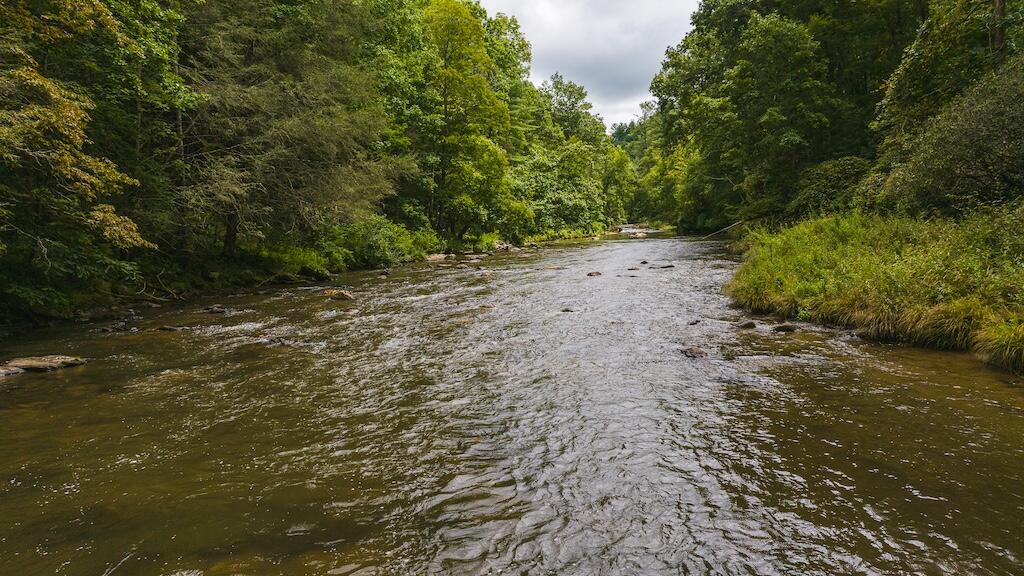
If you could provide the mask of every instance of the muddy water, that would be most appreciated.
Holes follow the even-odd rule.
[[[1024,383],[964,356],[863,343],[845,333],[807,328],[793,335],[734,328],[742,313],[730,308],[720,289],[735,268],[713,244],[653,239],[565,247],[484,261],[483,269],[405,269],[382,281],[370,274],[347,277],[359,299],[354,303],[329,302],[318,289],[296,288],[216,300],[231,310],[223,316],[197,313],[211,301],[149,311],[135,333],[106,334],[64,327],[0,343],[0,357],[59,352],[91,357],[91,365],[58,373],[23,376],[0,383],[0,575],[435,574],[1024,574]],[[686,358],[681,349],[703,347],[709,358]],[[154,332],[161,324],[186,326],[183,332]]]

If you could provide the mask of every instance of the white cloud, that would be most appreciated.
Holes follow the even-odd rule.
[[[666,48],[678,43],[690,29],[690,17],[700,0],[480,0],[491,14],[502,12],[517,17],[525,34],[533,46],[533,80],[538,83],[556,71],[586,87],[597,112],[603,116],[608,124],[627,121],[639,114],[639,103],[649,98],[649,83],[659,69]]]

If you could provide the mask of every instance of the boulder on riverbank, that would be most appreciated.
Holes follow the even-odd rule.
[[[0,367],[0,373],[5,372],[8,373],[3,375],[11,375],[23,372],[40,372],[53,371],[82,365],[86,364],[87,360],[77,357],[58,355],[48,355],[50,356],[31,357],[16,359],[9,361]]]

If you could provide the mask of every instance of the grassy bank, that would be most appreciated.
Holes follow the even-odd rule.
[[[958,221],[917,219],[858,214],[815,218],[779,232],[755,231],[749,238],[750,250],[727,291],[738,303],[754,311],[855,328],[870,338],[948,349],[973,351],[982,355],[991,363],[1022,373],[1024,368],[1024,205],[1009,208],[985,210]]]

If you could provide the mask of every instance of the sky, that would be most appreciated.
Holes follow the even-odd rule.
[[[533,80],[538,84],[556,72],[586,87],[596,112],[603,117],[607,125],[630,121],[638,115],[640,102],[651,99],[648,85],[659,69],[666,49],[679,43],[690,28],[690,16],[697,8],[698,0],[480,0],[491,15],[500,12],[517,17],[523,31],[533,46]]]

